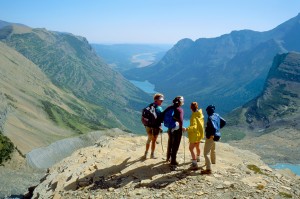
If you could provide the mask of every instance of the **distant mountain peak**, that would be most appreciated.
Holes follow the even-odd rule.
[[[193,40],[188,38],[183,38],[185,39],[182,39],[176,43],[175,47],[181,48],[185,48],[189,47],[194,44],[194,41]]]

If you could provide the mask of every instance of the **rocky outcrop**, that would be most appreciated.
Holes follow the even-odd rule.
[[[75,152],[69,157],[51,167],[43,180],[35,189],[33,198],[151,198],[282,198],[286,197],[291,198],[297,198],[300,194],[300,178],[288,171],[277,171],[270,168],[260,160],[260,157],[248,151],[238,149],[223,143],[217,143],[217,162],[213,166],[213,173],[210,175],[201,175],[200,171],[204,166],[204,160],[202,156],[199,165],[200,170],[194,171],[189,169],[190,161],[190,155],[186,138],[183,139],[178,153],[179,168],[175,171],[170,171],[169,166],[165,160],[165,153],[167,140],[167,136],[165,133],[159,140],[160,144],[156,148],[157,159],[143,159],[145,143],[147,138],[144,136],[122,135],[110,139],[90,147],[80,149]],[[204,144],[201,143],[202,152]]]

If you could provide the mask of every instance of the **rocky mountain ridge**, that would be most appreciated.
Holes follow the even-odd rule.
[[[296,198],[300,196],[300,178],[288,171],[277,171],[270,168],[260,160],[260,157],[248,151],[241,150],[224,143],[217,143],[217,162],[213,167],[213,174],[209,175],[201,175],[199,170],[195,171],[189,170],[190,160],[186,138],[183,139],[178,153],[179,169],[171,172],[168,165],[165,161],[165,152],[164,148],[167,143],[167,135],[163,134],[159,144],[156,149],[157,159],[142,159],[145,145],[146,137],[126,134],[120,136],[111,138],[105,142],[96,142],[94,146],[80,149],[67,158],[53,166],[42,180],[40,184],[34,189],[33,198],[151,198]],[[201,161],[198,167],[203,167],[204,163],[204,159],[201,155]],[[203,151],[203,142],[200,147]]]

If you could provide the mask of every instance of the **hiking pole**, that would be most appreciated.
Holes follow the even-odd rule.
[[[163,144],[162,139],[162,135],[163,131],[162,130],[160,131],[161,135],[161,140],[162,152],[164,154]]]
[[[184,147],[184,168],[185,166],[185,137],[183,132]]]

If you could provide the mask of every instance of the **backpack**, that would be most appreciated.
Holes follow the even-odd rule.
[[[149,105],[142,110],[142,113],[141,120],[144,126],[150,127],[154,127],[156,123],[157,114],[156,113],[154,104],[153,103]]]
[[[164,119],[163,123],[164,121],[164,126],[171,129],[174,128],[175,128],[176,124],[176,122],[174,118],[173,119],[174,113],[175,108],[173,107],[169,107],[171,108],[166,109],[164,113],[164,118],[162,119]]]
[[[221,137],[221,134],[220,129],[224,127],[226,125],[226,121],[221,117],[218,114],[214,113],[213,115],[208,118],[210,118],[214,128],[215,128],[216,132],[215,130],[214,141],[219,141]]]

